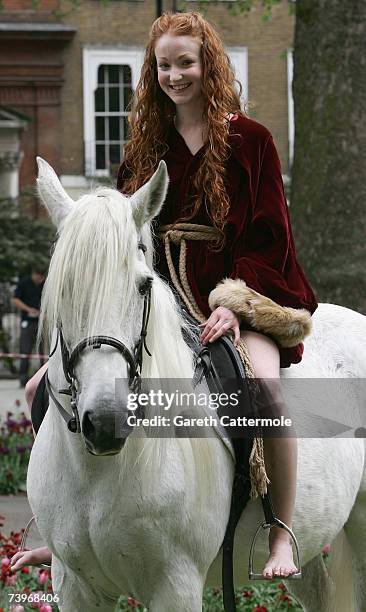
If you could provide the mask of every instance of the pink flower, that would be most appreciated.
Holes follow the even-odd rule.
[[[31,603],[31,608],[34,609],[40,609],[43,604],[39,599],[39,601],[35,601]],[[41,591],[37,591],[35,592],[31,592],[35,595],[38,595],[38,599],[44,595],[45,594]]]
[[[328,556],[330,554],[331,550],[331,546],[330,544],[326,544],[323,548],[322,550],[322,554],[325,556]]]
[[[9,566],[10,568],[11,560],[9,558],[5,557],[3,559],[2,557],[1,563],[2,569],[6,570]]]
[[[48,604],[43,604],[40,608],[40,612],[52,612],[52,607]]]
[[[12,606],[11,605],[10,610],[12,612],[24,612],[24,610],[25,610],[23,606],[19,604],[16,605]]]
[[[6,584],[7,586],[11,586],[15,584],[17,579],[17,575],[15,574],[14,574],[6,577]]]
[[[46,570],[42,570],[44,571],[41,571],[38,577],[38,580],[39,584],[43,585],[48,581],[49,577],[49,572]]]

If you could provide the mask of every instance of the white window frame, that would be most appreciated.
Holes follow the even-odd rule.
[[[226,50],[231,62],[231,64],[235,72],[236,79],[241,83],[242,87],[241,104],[243,109],[248,99],[249,92],[248,77],[248,48],[244,46],[235,46],[233,47],[227,47]]]
[[[295,130],[294,108],[293,89],[293,49],[287,49],[287,72],[288,114],[288,135],[289,157],[289,164],[290,170],[293,164],[294,152]]]
[[[111,65],[128,65],[131,69],[132,88],[135,90],[139,79],[144,57],[144,50],[140,47],[127,47],[123,46],[113,47],[105,47],[87,46],[83,48],[83,97],[84,119],[85,175],[88,176],[109,176],[109,169],[96,170],[96,160],[94,143],[96,139],[95,128],[95,98],[94,93],[97,87],[97,78],[99,66],[104,64]]]

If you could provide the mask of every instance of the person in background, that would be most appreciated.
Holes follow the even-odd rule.
[[[20,354],[30,354],[36,341],[40,309],[42,292],[45,280],[45,270],[41,267],[32,267],[31,275],[21,278],[14,292],[14,296],[12,302],[21,312],[20,349]],[[28,374],[29,370],[29,358],[25,357],[20,360],[20,386],[24,388],[29,378]],[[41,359],[41,365],[44,363]]]

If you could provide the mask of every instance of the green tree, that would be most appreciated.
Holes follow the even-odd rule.
[[[1,228],[0,249],[0,282],[12,281],[16,277],[28,273],[32,265],[35,265],[47,268],[50,257],[50,250],[55,238],[55,230],[48,221],[37,220],[18,213],[18,202],[10,199],[2,199],[0,202],[0,224]]]
[[[366,251],[366,64],[366,0],[353,0],[349,3],[342,0],[298,0],[296,4],[296,23],[294,47],[294,81],[293,85],[295,116],[295,148],[292,175],[291,210],[299,255],[321,300],[340,304],[366,313],[366,277],[365,273]]]

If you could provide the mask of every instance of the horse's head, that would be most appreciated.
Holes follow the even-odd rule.
[[[139,357],[147,325],[146,320],[153,274],[147,262],[152,262],[145,254],[145,243],[150,241],[148,223],[160,210],[166,194],[168,181],[165,163],[161,162],[153,177],[130,198],[113,189],[100,188],[74,202],[65,192],[52,168],[42,158],[37,158],[39,171],[38,182],[39,194],[60,234],[51,261],[42,302],[41,328],[47,328],[51,337],[53,329],[53,345],[58,340],[58,348],[50,359],[49,374],[51,397],[71,430],[82,434],[87,448],[91,453],[99,455],[114,454],[121,449],[131,429],[127,423],[127,394],[137,383],[141,368]],[[68,400],[58,392],[68,386],[71,393],[71,407],[75,409],[73,419]],[[120,379],[119,388],[125,391],[116,395],[116,379]],[[59,427],[67,426],[60,420]]]

